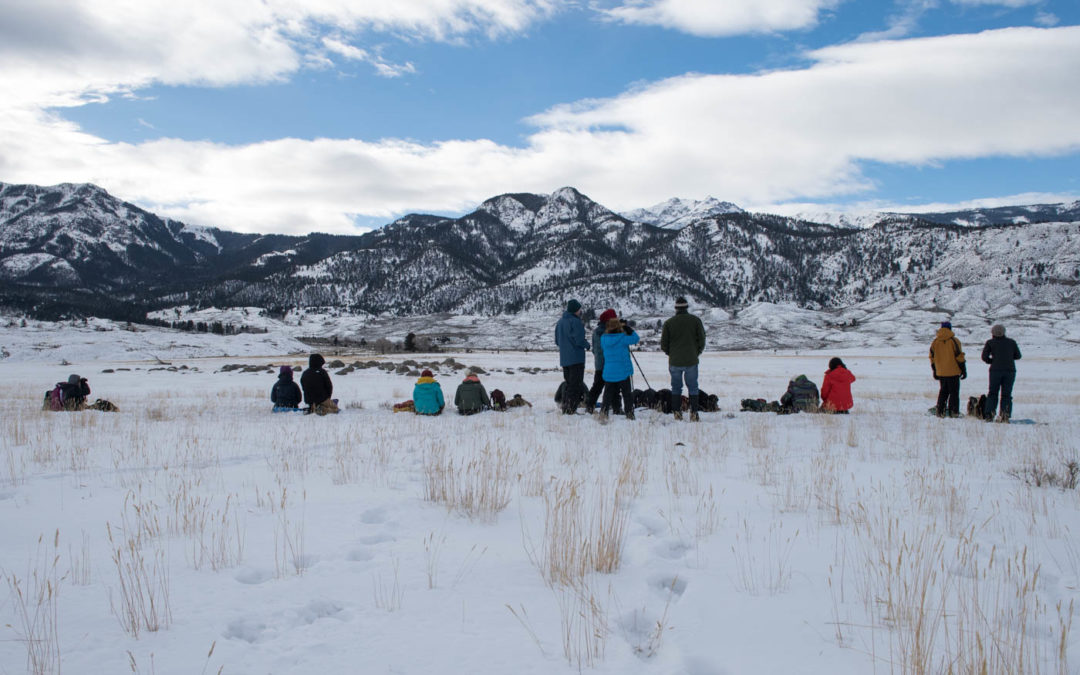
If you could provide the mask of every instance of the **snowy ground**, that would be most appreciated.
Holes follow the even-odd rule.
[[[221,370],[226,364],[304,364],[304,356],[270,357],[265,341],[229,352],[252,355],[217,359],[208,335],[166,351],[155,333],[103,332],[71,352],[38,351],[11,329],[2,334],[11,356],[0,363],[0,517],[2,524],[0,611],[0,673],[23,672],[30,655],[44,673],[201,673],[669,673],[674,674],[972,672],[984,657],[988,672],[1080,673],[1080,640],[1070,624],[1080,605],[1080,490],[1034,485],[1036,468],[1061,475],[1080,457],[1080,359],[1048,344],[1025,347],[1016,388],[1015,415],[1041,424],[1008,426],[924,416],[936,393],[922,345],[842,351],[856,377],[854,415],[779,415],[735,412],[742,397],[778,398],[790,377],[803,372],[819,383],[830,353],[709,352],[701,365],[701,387],[719,395],[722,409],[695,425],[643,411],[635,422],[560,416],[550,398],[560,378],[551,352],[453,353],[413,357],[482,367],[486,386],[524,395],[535,407],[463,418],[391,414],[388,404],[410,398],[414,375],[366,367],[332,377],[344,411],[333,417],[273,415],[267,399],[274,375]],[[40,412],[44,390],[73,371],[89,378],[94,394],[117,403],[119,414]],[[666,386],[662,355],[643,351],[637,357],[653,387]],[[977,394],[985,385],[985,367],[973,364],[961,394]],[[449,399],[463,372],[445,365],[435,370]],[[403,357],[342,356],[343,360],[402,362]]]

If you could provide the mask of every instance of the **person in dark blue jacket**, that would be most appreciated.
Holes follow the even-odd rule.
[[[273,412],[291,412],[299,409],[302,397],[300,388],[294,381],[292,368],[287,365],[282,365],[279,370],[278,379],[272,387],[270,399],[274,405]]]
[[[612,319],[607,322],[607,331],[601,338],[604,358],[603,377],[606,384],[601,414],[605,416],[612,409],[615,397],[621,393],[627,419],[635,419],[633,404],[633,394],[630,379],[634,371],[629,346],[639,343],[639,337],[631,326],[618,319]]]
[[[563,414],[574,414],[585,393],[584,379],[585,355],[591,344],[585,339],[585,330],[581,315],[582,305],[575,299],[570,299],[567,304],[566,310],[555,326],[555,343],[559,347],[560,361],[566,386],[561,401]]]
[[[414,411],[418,414],[427,415],[439,415],[443,411],[445,404],[444,396],[440,385],[434,378],[431,370],[426,369],[421,372],[421,376],[417,381],[414,387],[413,394]]]
[[[593,412],[605,387],[603,376],[604,359],[601,342],[601,338],[606,331],[606,325],[609,320],[617,317],[616,310],[609,308],[603,311],[598,318],[597,324],[593,331],[591,345],[594,358],[594,377],[592,385],[585,397],[587,412]],[[621,401],[616,396],[614,414],[622,414],[622,409]]]
[[[992,422],[998,403],[999,391],[1001,406],[998,422],[1009,423],[1012,411],[1012,391],[1016,375],[1015,361],[1022,357],[1016,341],[1005,336],[1005,327],[997,323],[991,329],[992,338],[985,343],[981,356],[984,362],[990,364],[989,373],[989,388],[983,412],[984,419]]]

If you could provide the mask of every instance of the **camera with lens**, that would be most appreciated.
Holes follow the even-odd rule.
[[[628,320],[624,318],[619,319],[625,333],[628,334],[632,333],[636,323],[634,320]]]

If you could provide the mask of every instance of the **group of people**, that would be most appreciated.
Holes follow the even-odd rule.
[[[589,413],[595,409],[597,402],[601,402],[600,417],[606,417],[609,413],[622,414],[631,420],[635,419],[631,378],[634,372],[630,346],[640,341],[632,323],[619,318],[614,308],[605,309],[600,315],[590,343],[586,338],[581,303],[571,298],[555,328],[555,343],[558,347],[565,385],[561,401],[562,413],[574,415],[583,399]],[[699,317],[689,313],[687,300],[680,296],[674,303],[675,314],[662,324],[661,349],[668,357],[671,386],[672,411],[675,419],[682,420],[682,390],[685,383],[688,393],[690,421],[699,422],[698,361],[705,347],[705,329]],[[586,389],[584,383],[586,353],[591,350],[594,357],[594,379],[591,387]]]
[[[271,390],[271,400],[274,412],[296,412],[301,411],[320,415],[337,414],[340,410],[337,404],[337,400],[332,398],[333,386],[330,376],[324,369],[325,359],[321,354],[314,353],[309,356],[309,367],[302,373],[299,387],[294,380],[294,375],[292,367],[287,365],[280,366],[278,378]],[[306,409],[300,408],[301,401],[307,405]]]
[[[1016,375],[1015,361],[1022,357],[1017,342],[1007,337],[1004,325],[997,324],[991,327],[991,337],[984,345],[981,355],[981,360],[989,365],[989,386],[982,408],[972,411],[984,420],[1008,423],[1012,415],[1012,391]],[[939,382],[939,393],[934,411],[938,417],[960,417],[960,380],[968,378],[966,358],[961,345],[954,333],[950,322],[944,321],[941,325],[930,348],[929,355],[933,377]]]
[[[324,368],[325,360],[322,355],[315,353],[309,356],[309,366],[301,375],[299,387],[295,382],[293,369],[287,365],[282,365],[279,370],[278,378],[271,390],[270,396],[274,412],[302,412],[323,415],[340,413],[336,398],[332,399],[333,389],[331,378]],[[476,374],[470,372],[458,386],[455,395],[454,404],[459,414],[470,415],[491,409],[504,410],[509,407],[532,406],[519,393],[507,401],[497,389],[490,396]],[[412,411],[421,415],[440,415],[445,407],[445,400],[441,386],[430,369],[424,369],[413,388]],[[307,408],[301,408],[301,403],[306,404]]]

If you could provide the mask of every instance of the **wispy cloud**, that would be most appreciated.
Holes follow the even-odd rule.
[[[613,8],[598,10],[604,15],[613,20],[629,24],[655,25],[705,37],[718,37],[749,33],[777,32],[811,28],[816,25],[822,12],[837,5],[840,0],[717,0],[710,2],[695,0],[627,0]]]
[[[414,66],[410,61],[403,64],[393,64],[374,54],[365,49],[359,48],[337,39],[327,37],[323,39],[323,44],[329,51],[337,54],[347,59],[369,63],[374,67],[378,75],[389,78],[394,78],[417,72]]]
[[[916,30],[922,17],[929,11],[936,8],[939,4],[938,0],[898,0],[895,11],[889,15],[887,29],[863,34],[857,40],[861,42],[873,42],[882,40],[897,39],[909,36]]]

